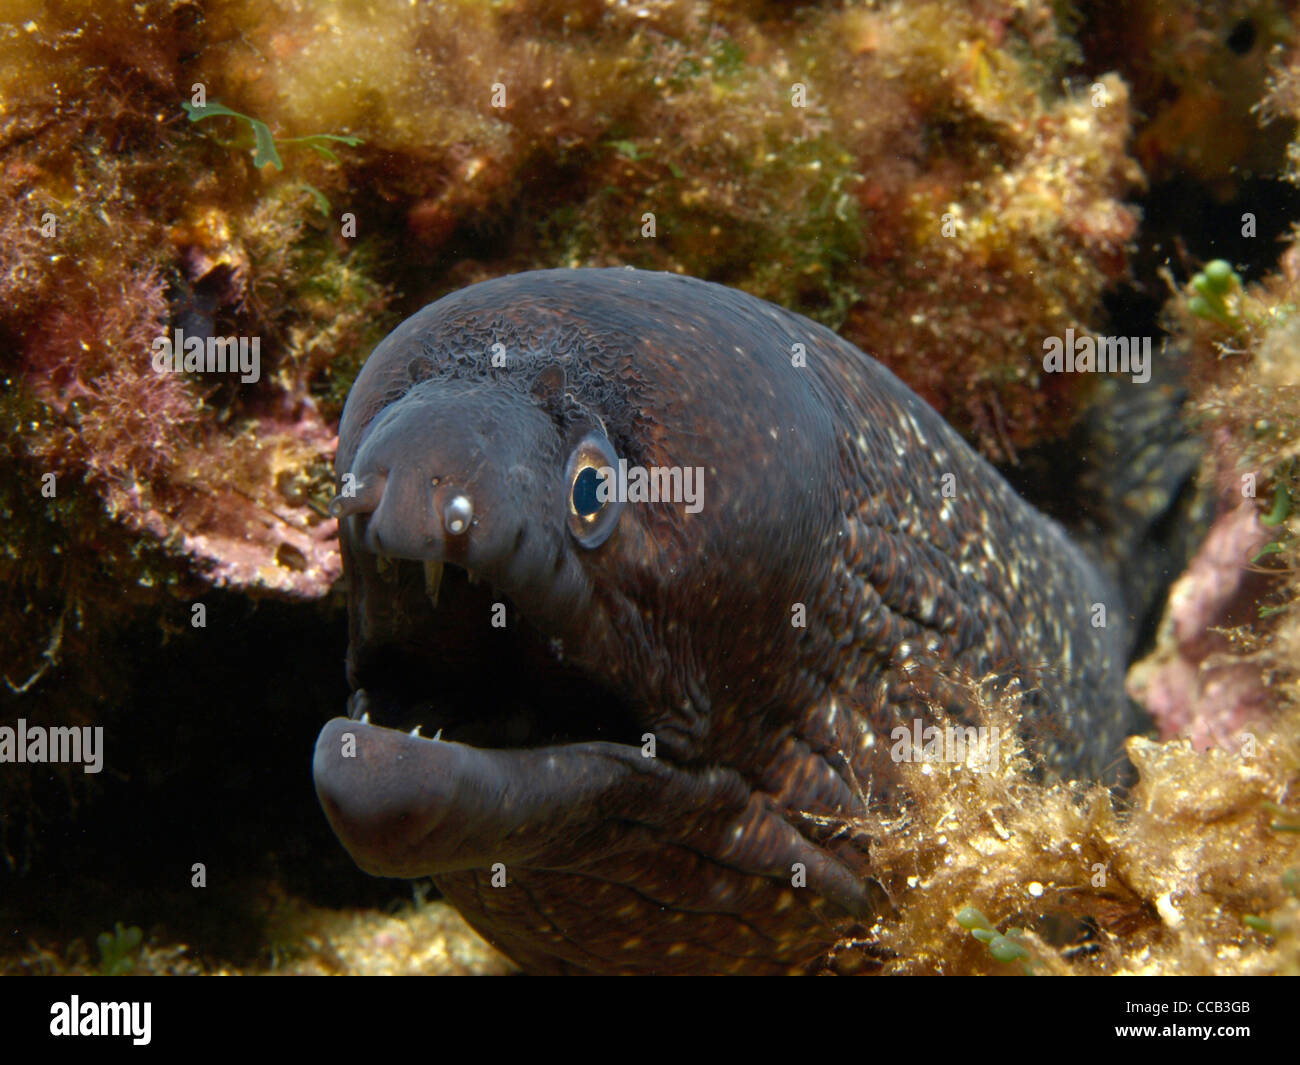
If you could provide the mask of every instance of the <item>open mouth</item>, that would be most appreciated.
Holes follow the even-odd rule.
[[[348,703],[347,716],[355,721],[481,748],[520,749],[598,741],[640,746],[642,731],[633,708],[623,698],[565,659],[565,649],[560,639],[549,639],[530,625],[510,599],[456,565],[389,560],[384,564],[386,585],[409,625],[402,631],[384,631],[377,640],[364,639],[354,651],[353,676],[356,687]]]
[[[566,658],[566,649],[531,626],[505,597],[450,563],[436,567],[363,555],[356,558],[351,676],[356,686],[345,716],[328,721],[317,739],[313,769],[319,800],[337,836],[362,868],[376,875],[410,877],[492,869],[568,870],[675,839],[697,856],[711,855],[727,869],[784,881],[796,860],[806,866],[809,883],[850,912],[866,911],[858,877],[808,840],[732,769],[716,765],[695,766],[642,748],[649,716],[593,677],[589,660],[581,670]],[[490,621],[500,607],[508,624],[496,628]]]
[[[318,738],[313,766],[318,796],[335,832],[361,867],[379,875],[422,876],[504,862],[564,864],[613,821],[644,805],[673,773],[667,762],[641,754],[643,727],[633,706],[566,659],[564,645],[534,629],[505,597],[458,566],[360,557],[350,670],[355,687],[344,716],[328,722]]]

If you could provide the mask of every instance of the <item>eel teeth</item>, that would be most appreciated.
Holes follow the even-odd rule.
[[[367,710],[361,715],[360,722],[364,724],[370,724],[370,716]]]
[[[362,719],[362,714],[368,711],[369,701],[368,693],[362,688],[353,692],[349,697],[347,705],[347,715],[349,719],[356,721]]]
[[[424,565],[425,589],[432,606],[436,608],[438,601],[439,590],[443,574],[443,562],[426,561]]]
[[[421,730],[422,726],[417,724],[414,728],[411,729],[408,735],[414,738],[429,739],[421,735]],[[436,733],[432,738],[433,741],[441,740],[443,729],[439,728]]]

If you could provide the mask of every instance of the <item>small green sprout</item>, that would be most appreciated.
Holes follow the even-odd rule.
[[[613,148],[622,156],[631,161],[637,161],[643,158],[643,154],[634,142],[626,140],[613,140],[604,142],[609,146]]]
[[[1282,886],[1295,898],[1300,899],[1300,868],[1288,868],[1283,873],[1281,877]],[[1253,915],[1247,915],[1242,918],[1243,923],[1253,929],[1266,935],[1272,936],[1277,934],[1277,930],[1274,924],[1266,918]]]
[[[1030,951],[1019,939],[1024,935],[1023,930],[1017,928],[1009,929],[1006,934],[998,933],[982,912],[968,905],[956,914],[956,922],[970,932],[972,936],[986,946],[991,957],[1000,963],[1007,964],[1020,961],[1024,972],[1028,975],[1032,974],[1032,964]]]
[[[603,142],[607,146],[612,148],[622,157],[632,162],[638,162],[652,158],[650,153],[642,149],[634,142],[627,140],[608,140]],[[671,161],[666,161],[666,165],[674,178],[679,179],[683,178],[683,172],[678,165]],[[607,190],[613,194],[617,195],[619,190],[611,187]]]
[[[231,117],[248,124],[254,136],[254,165],[260,168],[269,164],[282,171],[283,165],[272,131],[265,123],[213,101],[201,107],[184,100],[182,107],[192,123],[215,117]],[[315,151],[327,159],[336,163],[340,161],[337,155],[328,147],[326,142],[335,142],[353,146],[364,142],[358,137],[330,134],[314,134],[306,136],[280,139],[280,145],[301,144]]]
[[[1269,827],[1276,831],[1294,833],[1300,833],[1300,813],[1285,808],[1271,802],[1265,802],[1261,804],[1265,810],[1280,819],[1271,823]]]
[[[1188,309],[1198,316],[1214,320],[1235,331],[1242,326],[1242,318],[1234,300],[1231,306],[1225,297],[1239,295],[1242,287],[1240,278],[1229,263],[1219,258],[1206,264],[1203,270],[1192,278],[1191,286],[1197,293],[1188,299]]]
[[[972,932],[977,929],[986,930],[992,930],[992,927],[981,911],[971,906],[967,906],[960,910],[955,916],[957,923],[964,928]]]
[[[1290,516],[1292,509],[1292,500],[1287,486],[1280,482],[1276,485],[1272,507],[1269,513],[1259,518],[1260,523],[1267,527],[1278,527]],[[1264,545],[1250,560],[1252,564],[1264,556],[1282,551],[1286,545],[1286,538]],[[1262,618],[1281,611],[1283,607],[1261,608],[1260,617]]]
[[[114,931],[99,934],[96,941],[101,955],[99,970],[101,974],[106,976],[127,975],[135,969],[135,956],[142,942],[142,933],[139,927],[135,926],[124,928],[121,922],[116,922]]]
[[[1275,490],[1273,506],[1269,514],[1260,518],[1261,523],[1267,526],[1272,527],[1279,525],[1291,514],[1291,499],[1286,484],[1278,483]]]
[[[1005,964],[1009,964],[1015,961],[1024,961],[1030,957],[1029,951],[1023,944],[1016,942],[1021,930],[1017,929],[1010,929],[1007,935],[996,937],[988,943],[989,952],[994,959]],[[1026,962],[1026,972],[1030,967]]]
[[[302,182],[301,185],[311,196],[318,209],[324,214],[329,215],[331,210],[329,201],[319,189],[307,182]]]

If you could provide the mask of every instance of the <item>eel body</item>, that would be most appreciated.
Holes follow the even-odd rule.
[[[872,917],[870,843],[846,828],[891,789],[897,726],[971,720],[972,680],[1020,686],[1025,737],[1049,768],[1098,776],[1134,725],[1122,682],[1131,629],[1118,590],[1056,524],[1032,508],[928,406],[876,361],[813,321],[732,289],[680,276],[613,269],[536,271],[476,284],[424,307],[378,345],[356,380],[342,417],[338,455],[340,533],[350,607],[349,712],[324,726],[313,762],[317,792],[336,834],[364,870],[392,877],[429,877],[477,929],[530,972],[778,972],[814,969],[845,929]],[[650,500],[631,487],[641,469],[646,483],[692,498]]]

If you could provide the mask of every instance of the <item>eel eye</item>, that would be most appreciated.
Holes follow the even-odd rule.
[[[567,497],[567,518],[570,531],[583,548],[597,548],[606,541],[616,527],[623,503],[616,498],[618,459],[607,439],[597,432],[589,432],[575,447],[568,460],[565,478]]]

